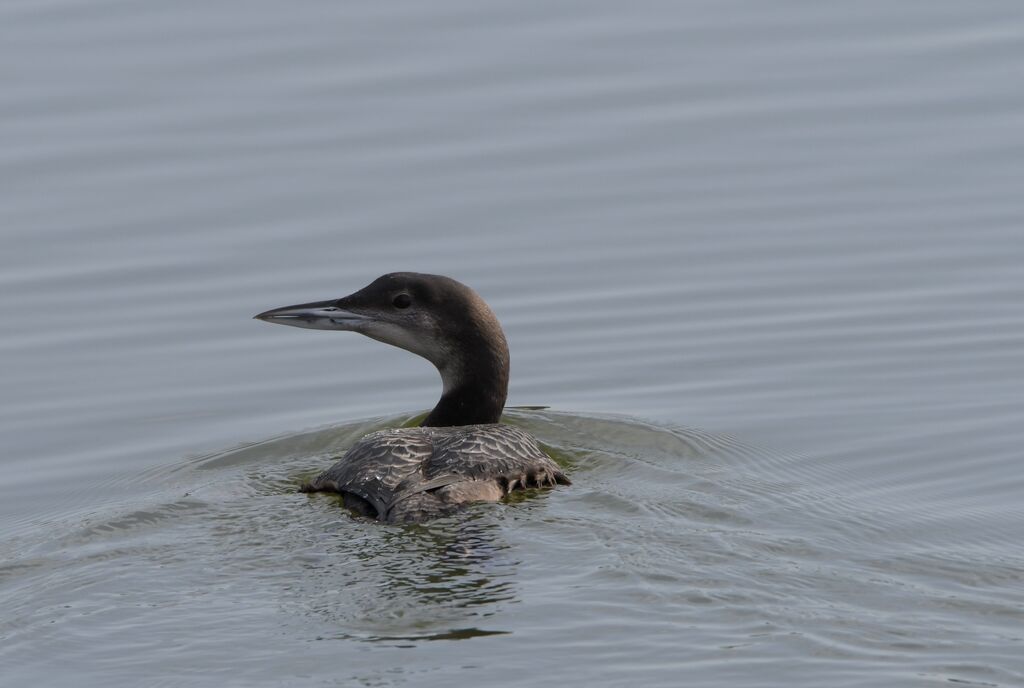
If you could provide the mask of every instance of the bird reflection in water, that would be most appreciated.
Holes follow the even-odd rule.
[[[333,541],[326,561],[320,558],[313,576],[304,577],[305,583],[322,589],[305,593],[310,612],[339,626],[336,638],[399,643],[430,640],[456,640],[507,633],[495,623],[504,606],[517,601],[516,571],[518,562],[509,558],[509,547],[489,508],[482,507],[427,524],[384,528],[353,516],[341,530],[355,529],[351,537],[337,538],[337,532],[331,534]]]

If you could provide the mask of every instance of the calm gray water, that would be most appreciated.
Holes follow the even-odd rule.
[[[1024,685],[1024,192],[1024,6],[1019,2],[634,2],[146,3],[9,0],[0,5],[0,658],[2,686],[277,686],[290,685],[837,686]],[[387,527],[350,517],[332,499],[295,494],[295,486],[370,429],[402,423],[433,404],[441,385],[427,362],[356,335],[267,327],[250,316],[269,307],[341,296],[394,269],[447,273],[477,288],[503,321],[513,354],[510,406],[508,420],[532,430],[573,476],[574,486],[471,510],[421,527]]]

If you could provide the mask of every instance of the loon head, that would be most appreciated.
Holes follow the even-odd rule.
[[[480,296],[466,285],[444,276],[403,272],[383,275],[353,294],[337,299],[276,308],[253,316],[267,322],[313,329],[354,331],[422,356],[435,365],[442,377],[443,391],[441,399],[424,421],[424,426],[447,426],[498,422],[507,395],[509,356],[506,340],[496,317]]]

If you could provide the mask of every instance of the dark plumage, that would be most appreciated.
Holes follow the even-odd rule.
[[[341,299],[273,309],[255,317],[266,321],[316,329],[352,330],[427,358],[439,369],[443,383],[443,395],[420,427],[378,431],[363,438],[332,467],[301,488],[305,492],[326,491],[342,493],[347,507],[386,522],[417,522],[449,513],[462,505],[477,501],[497,501],[514,489],[569,484],[569,480],[526,431],[499,423],[507,393],[509,361],[506,339],[492,311],[472,289],[447,277],[414,273],[394,273],[382,276],[363,289]]]
[[[450,513],[464,503],[474,501],[496,501],[515,489],[568,484],[568,480],[554,462],[541,451],[533,437],[518,428],[501,423],[467,426],[429,427],[383,430],[367,435],[348,451],[341,460],[302,487],[302,491],[327,491],[344,493],[346,505],[366,514],[390,522],[416,522]]]

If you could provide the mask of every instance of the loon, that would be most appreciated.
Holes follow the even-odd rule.
[[[472,502],[497,501],[517,489],[571,484],[568,478],[528,432],[499,422],[508,391],[509,355],[505,336],[493,312],[476,292],[454,279],[437,275],[402,272],[383,275],[361,290],[339,299],[282,307],[253,316],[267,322],[313,329],[353,331],[417,354],[435,365],[444,383],[441,398],[419,427],[380,430],[363,437],[336,463],[299,489],[304,492],[334,492],[342,495],[345,506],[359,514],[390,523],[414,523],[449,514]]]

